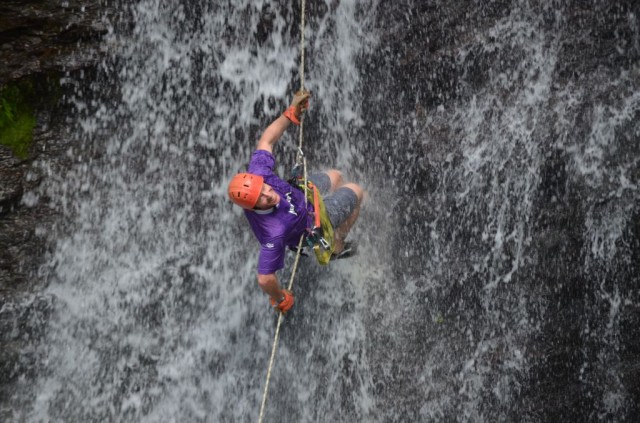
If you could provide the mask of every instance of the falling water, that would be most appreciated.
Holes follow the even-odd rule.
[[[265,421],[496,421],[629,420],[638,410],[638,341],[638,261],[640,79],[637,10],[594,3],[595,11],[560,5],[542,7],[528,2],[414,2],[406,0],[390,6],[371,0],[347,0],[308,3],[305,87],[314,93],[305,127],[305,151],[313,168],[338,167],[369,191],[361,218],[351,236],[361,243],[358,257],[322,268],[307,260],[295,280],[296,307],[285,320],[272,380]],[[240,211],[225,200],[227,180],[246,165],[262,129],[282,111],[298,84],[299,5],[281,1],[122,1],[104,14],[106,56],[90,87],[77,83],[70,168],[50,169],[51,179],[30,201],[50,199],[61,219],[46,231],[52,250],[39,272],[45,288],[34,295],[48,305],[48,319],[37,349],[37,377],[16,389],[16,421],[250,421],[257,418],[276,319],[255,281],[257,246]],[[296,134],[291,128],[277,146],[278,171],[286,176],[295,154]],[[618,27],[612,53],[597,42],[604,35],[586,29],[592,20],[603,28]],[[594,50],[584,58],[568,46]],[[279,277],[286,281],[291,260]],[[612,62],[598,60],[605,50]]]

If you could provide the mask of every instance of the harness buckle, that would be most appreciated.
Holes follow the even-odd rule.
[[[323,236],[322,227],[315,227],[312,229],[307,229],[308,233],[306,238],[308,244],[312,247],[316,245],[320,245],[324,250],[330,250],[330,245]]]
[[[329,244],[325,239],[324,237],[320,237],[319,240],[319,241],[321,245],[324,250],[328,250],[330,249],[330,245]]]

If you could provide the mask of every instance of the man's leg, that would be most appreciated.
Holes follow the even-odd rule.
[[[344,182],[342,174],[339,170],[334,169],[330,169],[325,172],[324,173],[329,177],[331,184],[329,191],[329,192],[333,192],[338,188],[344,185]]]
[[[319,172],[313,173],[308,176],[308,179],[315,184],[315,186],[319,189],[322,196],[326,196],[333,192],[340,186],[344,184],[341,172],[334,169],[323,172]]]
[[[347,183],[340,186],[332,193],[325,198],[325,205],[334,229],[334,250],[337,255],[344,249],[344,241],[354,223],[358,217],[361,203],[364,196],[364,191],[360,186],[354,183]]]
[[[309,177],[321,191],[331,221],[334,228],[334,245],[335,253],[340,253],[344,247],[344,241],[352,226],[358,218],[360,206],[364,196],[364,191],[360,186],[354,183],[345,183],[341,171],[334,169],[330,169],[324,172],[312,174]]]
[[[335,169],[331,169],[323,172],[313,173],[308,176],[309,180],[313,182],[320,191],[320,193],[324,196],[328,195],[333,192],[344,184],[344,181],[341,172]]]
[[[335,254],[339,254],[344,248],[344,241],[354,223],[355,223],[359,215],[360,206],[364,195],[362,188],[358,185],[354,183],[348,183],[341,186],[340,188],[347,188],[351,190],[356,194],[357,202],[355,207],[352,212],[344,222],[337,227],[334,231]]]

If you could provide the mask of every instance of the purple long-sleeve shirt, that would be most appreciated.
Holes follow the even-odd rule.
[[[280,195],[280,202],[270,210],[244,210],[245,214],[254,233],[261,246],[258,264],[258,274],[271,274],[284,267],[285,250],[287,246],[297,247],[299,240],[308,225],[312,225],[310,212],[314,211],[310,203],[305,211],[304,193],[281,179],[274,173],[275,159],[270,152],[263,150],[256,150],[253,155],[248,168],[248,172],[257,175],[264,176],[264,182],[272,187]]]

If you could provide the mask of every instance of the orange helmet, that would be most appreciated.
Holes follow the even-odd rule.
[[[254,208],[260,196],[264,180],[262,176],[246,173],[239,173],[232,178],[228,187],[228,194],[230,199],[236,204],[246,209],[250,209]]]

